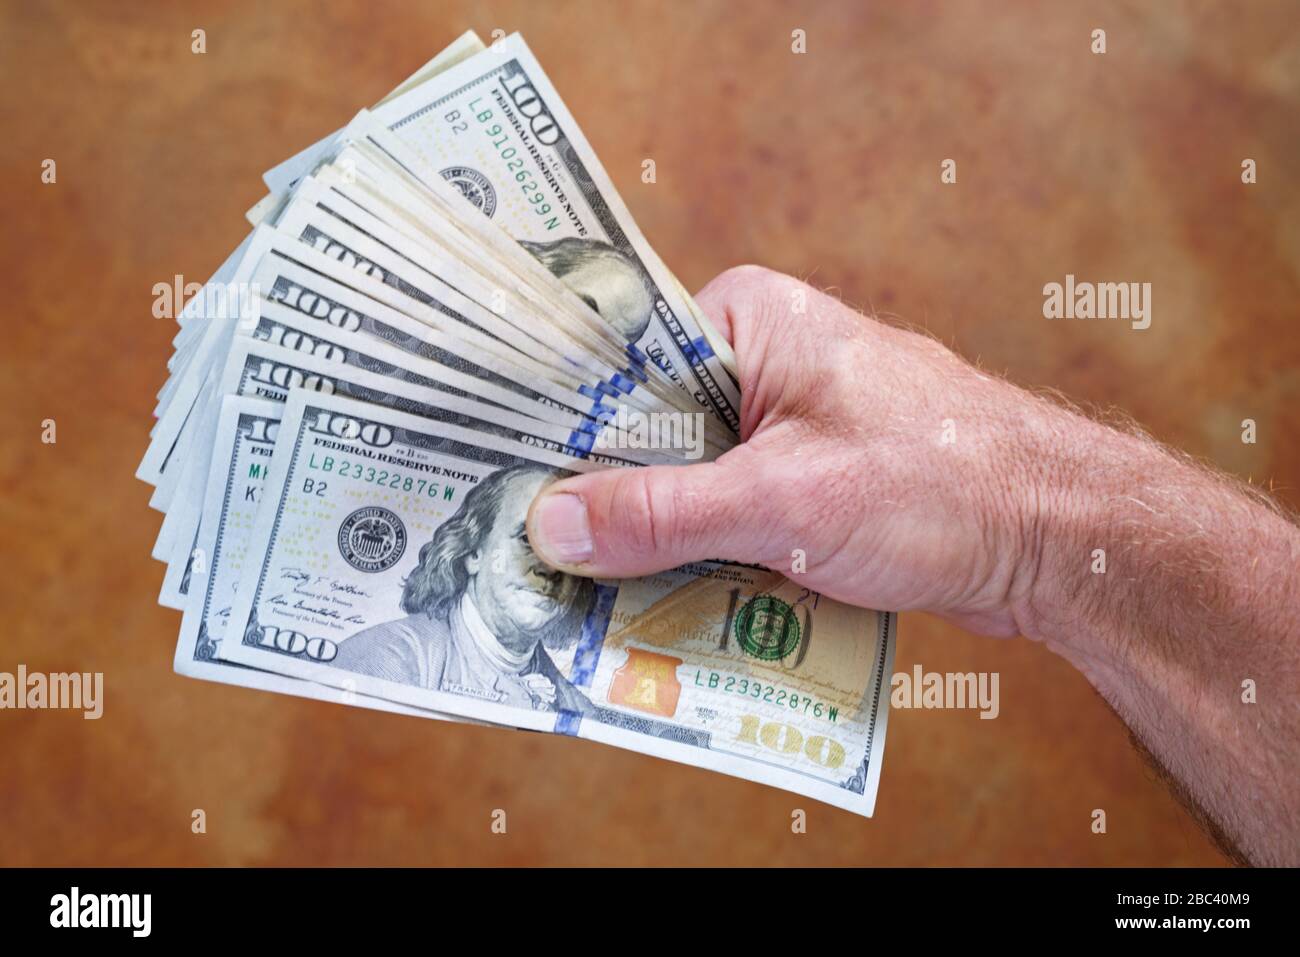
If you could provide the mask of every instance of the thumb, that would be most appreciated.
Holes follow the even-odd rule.
[[[563,479],[544,488],[532,504],[527,519],[528,540],[534,552],[549,565],[574,574],[595,577],[631,577],[665,570],[688,562],[712,558],[754,561],[762,548],[764,523],[759,518],[754,474],[745,475],[732,459],[737,449],[717,461],[688,466],[661,466],[611,469]]]

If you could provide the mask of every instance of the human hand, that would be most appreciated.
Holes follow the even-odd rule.
[[[1043,446],[1064,430],[1086,422],[970,365],[931,338],[874,321],[795,279],[757,267],[741,267],[724,272],[699,293],[697,300],[736,350],[742,397],[742,443],[710,464],[606,471],[565,479],[543,489],[528,515],[529,542],[542,560],[571,573],[599,577],[633,577],[712,557],[766,566],[828,596],[860,606],[890,610],[929,609],[984,634],[1015,635],[1031,602],[1041,537],[1039,517],[1059,496]]]
[[[929,610],[983,634],[1037,638],[1078,666],[1129,725],[1228,854],[1258,863],[1300,863],[1300,801],[1290,783],[1300,767],[1300,710],[1285,702],[1269,709],[1242,704],[1240,676],[1265,676],[1277,688],[1294,688],[1300,669],[1294,638],[1300,603],[1293,578],[1300,559],[1300,529],[1259,493],[1166,450],[1138,432],[1107,427],[978,370],[929,337],[881,324],[790,278],[751,266],[724,272],[697,299],[736,350],[742,394],[742,443],[711,464],[603,471],[565,479],[541,490],[526,521],[531,546],[544,561],[575,574],[613,578],[647,574],[695,560],[720,558],[766,566],[834,599],[883,610]]]

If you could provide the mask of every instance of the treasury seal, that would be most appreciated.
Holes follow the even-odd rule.
[[[486,176],[475,169],[463,166],[452,166],[441,171],[442,177],[453,185],[477,208],[490,218],[495,211],[497,202],[495,190]]]
[[[359,509],[348,515],[339,528],[338,543],[341,554],[352,567],[365,572],[380,572],[392,567],[403,555],[407,541],[407,533],[399,516],[385,507],[372,506]]]
[[[767,661],[782,660],[798,647],[801,631],[796,613],[789,604],[773,596],[759,595],[747,601],[735,618],[734,632],[743,651],[750,656]]]

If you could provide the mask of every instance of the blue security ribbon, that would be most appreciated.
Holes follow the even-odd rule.
[[[578,452],[580,457],[587,457],[594,445],[595,436],[592,432],[576,430],[571,432],[567,445]]]

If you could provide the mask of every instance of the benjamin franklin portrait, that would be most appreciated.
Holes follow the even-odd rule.
[[[526,513],[536,492],[556,476],[542,467],[518,466],[492,473],[469,492],[458,510],[420,551],[419,563],[404,582],[400,605],[408,616],[367,628],[341,643],[334,665],[348,670],[396,682],[537,710],[591,712],[592,704],[561,674],[547,651],[573,646],[596,597],[592,581],[552,571],[531,552],[525,530]]]
[[[640,265],[621,251],[606,243],[588,239],[570,237],[550,242],[521,242],[522,246],[613,327],[627,343],[637,344],[651,320],[653,305],[652,290]]]

